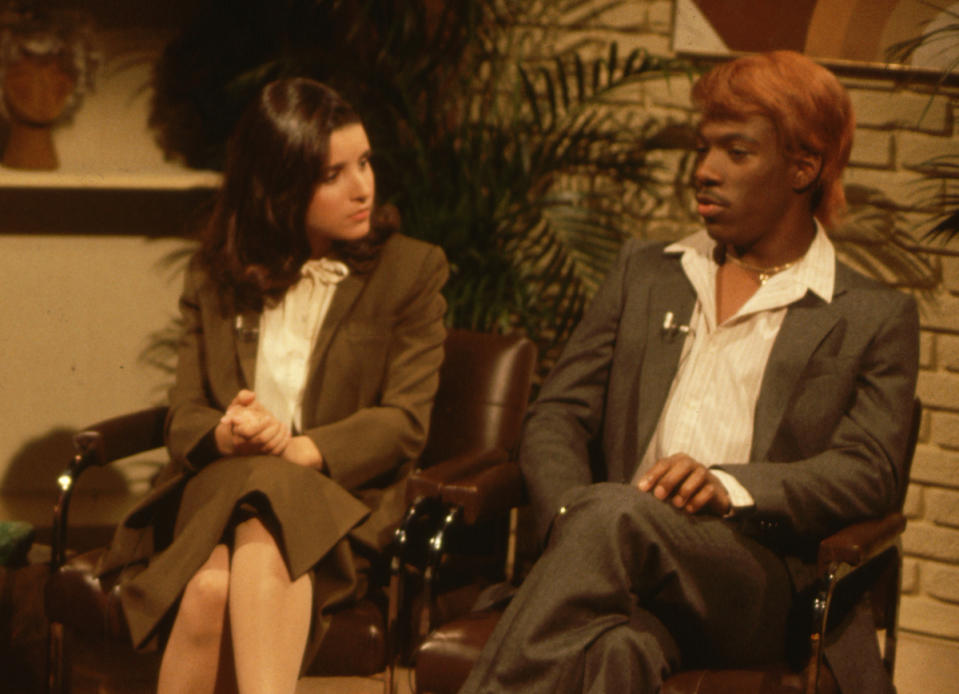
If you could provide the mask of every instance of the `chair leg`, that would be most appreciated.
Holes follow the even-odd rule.
[[[884,664],[891,680],[894,676],[897,641],[896,624],[891,627],[886,629],[883,658]]]
[[[68,665],[65,650],[65,637],[62,623],[50,623],[48,631],[47,658],[47,694],[70,694],[70,680],[68,670]]]
[[[902,573],[902,558],[901,549],[898,549],[890,570],[894,572],[895,593],[891,600],[891,610],[887,609],[885,624],[885,643],[883,651],[883,662],[891,681],[893,679],[894,673],[897,643],[898,616],[900,601]]]
[[[813,652],[807,670],[807,679],[806,683],[805,694],[817,694],[818,690],[819,673],[821,666],[821,640],[817,634],[811,637],[813,644]]]
[[[429,550],[423,578],[423,607],[416,636],[421,640],[429,634],[433,626],[433,602],[434,584],[441,563],[446,551],[448,535],[451,530],[458,522],[462,513],[461,507],[455,506],[448,509],[439,528],[429,540]]]
[[[805,694],[818,694],[819,678],[823,657],[823,641],[825,634],[831,600],[837,579],[835,569],[830,569],[820,589],[813,600],[812,631],[810,635],[810,658],[808,667]]]
[[[395,690],[394,678],[398,651],[397,636],[399,611],[403,596],[403,578],[404,564],[400,552],[395,552],[391,560],[390,569],[390,580],[388,592],[388,602],[386,632],[385,636],[386,642],[386,676],[384,682],[384,694],[394,694]]]
[[[416,501],[409,507],[405,516],[394,533],[393,542],[391,549],[386,628],[386,675],[384,681],[384,694],[395,694],[395,671],[400,656],[399,633],[399,619],[403,604],[405,589],[406,568],[415,525],[430,515],[430,510],[437,504],[436,499],[424,498]]]
[[[519,517],[519,508],[512,508],[509,514],[508,535],[505,561],[504,564],[504,580],[509,584],[513,585],[516,573],[516,560],[519,526],[518,528]]]

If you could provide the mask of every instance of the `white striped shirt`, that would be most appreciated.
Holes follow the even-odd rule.
[[[716,243],[703,230],[665,248],[665,253],[682,253],[681,265],[697,295],[678,369],[656,430],[634,477],[634,483],[657,461],[672,454],[683,453],[706,465],[747,463],[749,459],[753,433],[755,408],[768,358],[789,305],[799,300],[810,290],[827,302],[832,300],[835,277],[835,251],[824,231],[817,223],[817,232],[806,254],[792,266],[774,275],[753,294],[734,315],[717,326],[716,280],[718,267],[713,254]],[[729,474],[715,470],[731,495],[733,508],[752,505],[752,498]]]

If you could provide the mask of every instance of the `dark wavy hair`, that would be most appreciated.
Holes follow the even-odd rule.
[[[298,279],[301,266],[312,255],[305,227],[307,208],[328,164],[330,133],[344,126],[361,123],[359,116],[339,94],[321,83],[305,78],[280,79],[265,86],[242,116],[228,144],[223,182],[212,214],[202,236],[200,258],[221,293],[232,296],[240,308],[259,308],[267,298],[278,298]],[[369,234],[358,240],[333,242],[333,252],[356,272],[368,271],[386,238],[398,227],[399,219],[395,207],[374,207]]]

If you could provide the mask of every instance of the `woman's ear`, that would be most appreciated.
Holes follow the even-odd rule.
[[[798,193],[802,193],[810,189],[819,178],[822,167],[822,155],[806,152],[802,152],[793,158],[793,188]]]

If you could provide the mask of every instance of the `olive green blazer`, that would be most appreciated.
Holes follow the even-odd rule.
[[[341,520],[353,529],[353,538],[377,550],[384,547],[405,506],[405,478],[424,446],[443,353],[445,301],[440,292],[449,274],[444,252],[432,245],[395,234],[386,241],[373,268],[364,273],[354,272],[339,283],[314,346],[303,404],[304,431],[322,452],[331,479],[349,493],[341,496]],[[161,549],[169,539],[153,535],[162,524],[170,527],[183,482],[213,459],[212,432],[238,390],[253,387],[259,323],[258,312],[239,313],[220,294],[195,258],[187,270],[180,305],[184,326],[166,426],[166,439],[171,459],[152,490],[126,518],[100,568],[102,572],[147,558]]]

